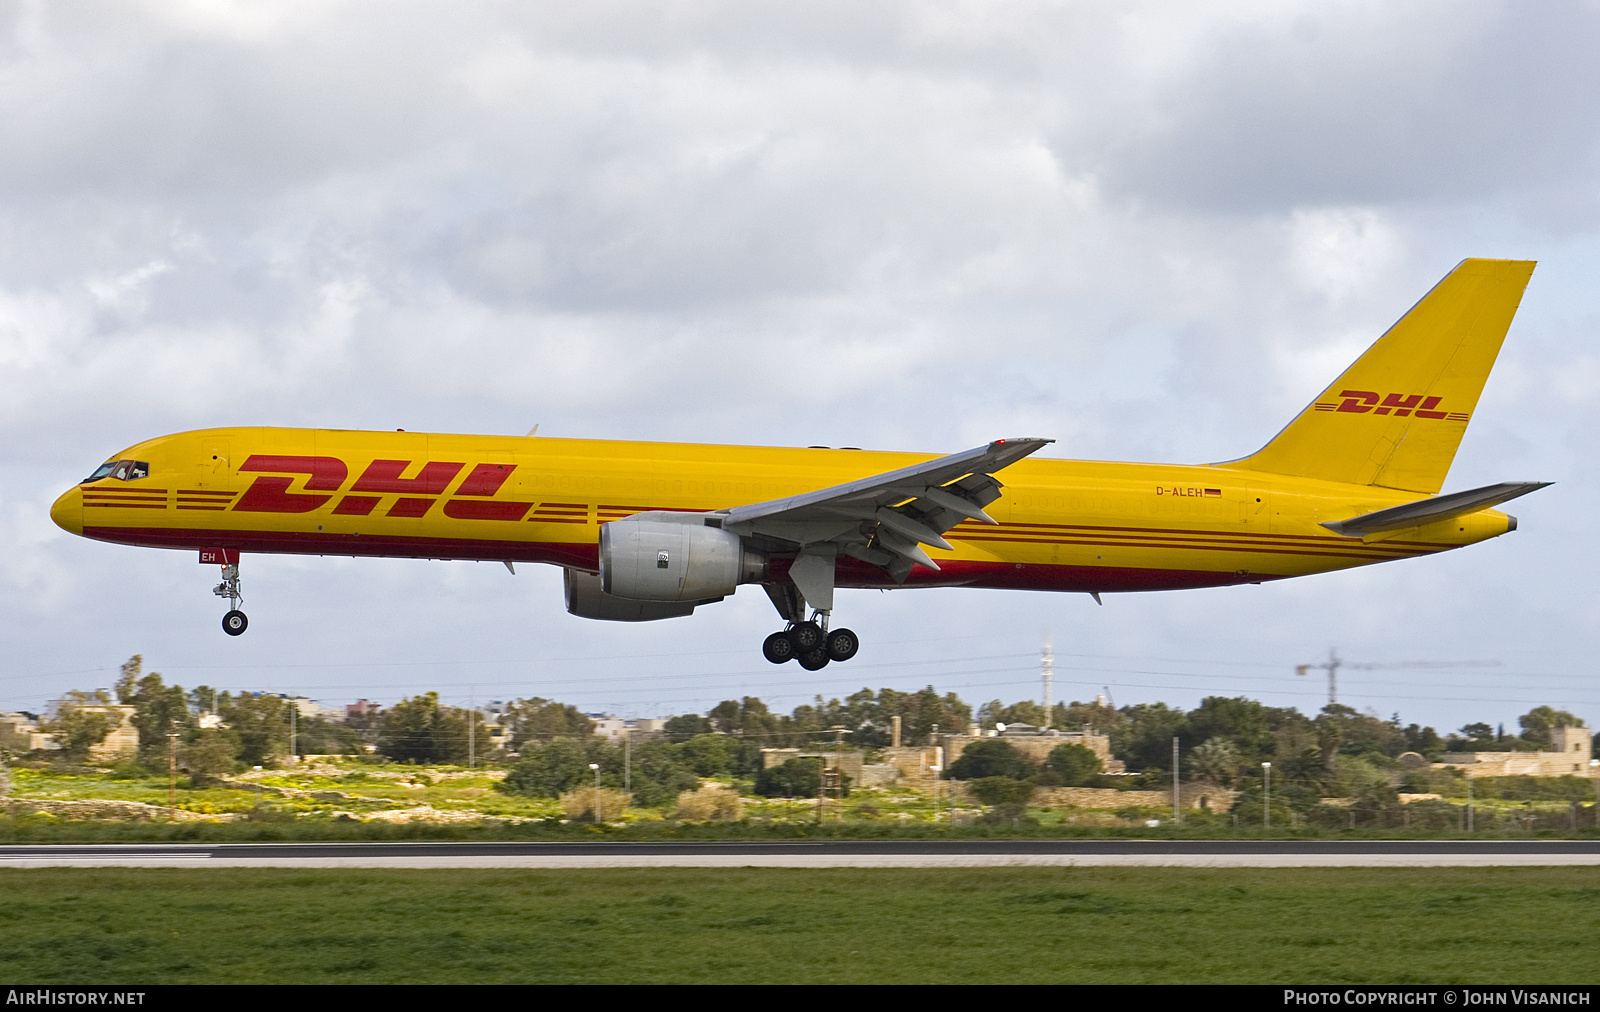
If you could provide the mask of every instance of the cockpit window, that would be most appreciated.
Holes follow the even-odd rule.
[[[149,477],[149,463],[130,460],[119,460],[104,463],[81,483],[93,482],[109,476],[120,480],[129,481]]]

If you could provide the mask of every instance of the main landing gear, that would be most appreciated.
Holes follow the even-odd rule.
[[[248,627],[248,618],[237,606],[242,600],[238,562],[222,565],[222,581],[213,590],[214,595],[229,599],[230,609],[222,618],[222,628],[229,636],[240,636]]]
[[[795,659],[807,670],[818,670],[833,661],[848,661],[859,651],[860,641],[854,632],[845,628],[828,630],[829,613],[825,611],[814,611],[810,620],[789,623],[784,630],[770,634],[763,643],[763,656],[776,665]]]

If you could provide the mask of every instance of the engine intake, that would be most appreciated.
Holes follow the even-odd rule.
[[[600,527],[600,588],[610,596],[638,601],[667,602],[704,602],[732,594],[740,583],[760,582],[766,575],[766,557],[745,547],[739,535],[718,528],[705,526],[698,515],[690,515],[682,521],[630,519],[611,522]]]

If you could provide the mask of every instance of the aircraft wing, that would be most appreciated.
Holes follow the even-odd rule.
[[[967,518],[995,524],[982,508],[999,496],[1002,485],[992,474],[1054,441],[1045,438],[1005,439],[901,469],[796,496],[732,508],[723,515],[722,527],[744,536],[772,542],[778,547],[801,551],[792,574],[804,591],[808,569],[827,568],[827,598],[831,599],[833,558],[838,551],[885,568],[899,582],[903,582],[916,564],[939,570],[922,546],[950,549],[942,534]],[[820,588],[806,595],[814,601],[822,595]]]

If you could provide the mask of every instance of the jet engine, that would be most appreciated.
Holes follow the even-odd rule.
[[[651,621],[690,615],[696,606],[694,602],[682,603],[641,601],[615,597],[604,592],[598,576],[570,568],[565,570],[564,582],[566,606],[569,613],[587,619],[634,622]]]
[[[599,560],[601,590],[607,595],[636,601],[709,603],[733,593],[739,584],[758,582],[765,578],[766,562],[764,555],[747,549],[738,534],[705,525],[699,515],[691,514],[669,520],[630,518],[601,526]]]

